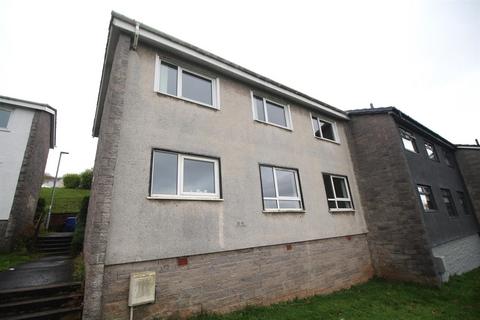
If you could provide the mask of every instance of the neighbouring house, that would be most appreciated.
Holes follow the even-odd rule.
[[[85,254],[86,270],[84,319],[126,319],[130,316],[127,303],[130,273],[140,271],[156,272],[156,303],[135,307],[134,317],[184,315],[203,310],[225,311],[251,304],[263,304],[337,290],[365,281],[373,275],[366,237],[367,230],[347,138],[348,117],[346,113],[193,46],[115,13],[111,21],[93,133],[98,142],[86,232]]]
[[[479,228],[475,213],[478,209],[480,157],[480,146],[468,148],[456,146],[394,107],[353,110],[347,113],[350,117],[350,141],[361,196],[368,228],[368,240],[373,263],[376,273],[382,277],[436,283],[439,277],[446,281],[449,275],[462,273],[480,266],[480,245]],[[469,194],[476,195],[475,202],[477,207],[473,207]],[[472,187],[469,191],[466,187],[465,182]],[[461,171],[466,175],[464,180]]]
[[[202,311],[223,312],[254,304],[264,304],[333,291],[366,281],[376,273],[383,277],[438,284],[450,274],[463,272],[475,265],[477,257],[478,226],[468,192],[480,192],[477,172],[464,182],[460,172],[473,172],[480,162],[470,154],[460,161],[459,148],[394,108],[345,112],[122,15],[112,13],[93,131],[98,140],[84,248],[86,268],[84,319],[129,319],[129,280],[139,278],[138,272],[151,272],[155,275],[154,288],[156,295],[153,303],[136,306],[133,312],[137,319],[170,316],[183,316]],[[416,138],[413,148],[406,142]],[[434,198],[435,209],[428,209]]]
[[[55,178],[53,177],[47,176],[43,178],[42,188],[53,188]],[[63,182],[63,178],[60,177],[59,179],[58,177],[55,185],[59,188],[63,188],[64,186]]]
[[[44,172],[49,150],[55,146],[56,121],[56,110],[48,105],[8,97],[0,96],[0,145],[2,152],[0,156],[0,175],[2,179],[0,186],[0,251],[10,251],[15,244],[17,238],[28,233],[32,226],[40,189],[43,180]]]

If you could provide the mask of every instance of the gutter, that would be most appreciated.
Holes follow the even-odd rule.
[[[112,12],[107,46],[105,56],[99,99],[97,103],[97,112],[94,123],[93,134],[94,137],[98,136],[99,123],[104,101],[104,92],[107,89],[102,87],[108,82],[109,74],[107,59],[112,55],[111,50],[114,50],[112,43],[116,43],[114,37],[118,37],[118,33],[122,32],[131,36],[133,40],[133,48],[135,51],[138,41],[142,41],[153,46],[178,55],[210,68],[222,74],[224,74],[275,94],[302,105],[329,115],[338,119],[349,120],[348,115],[343,111],[272,80],[255,73],[249,70],[178,39],[136,21],[114,12]]]

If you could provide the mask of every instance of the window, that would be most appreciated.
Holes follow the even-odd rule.
[[[432,143],[425,141],[424,144],[428,159],[436,161],[438,161],[438,156],[435,149],[434,145]]]
[[[331,211],[349,211],[353,209],[353,204],[350,193],[350,190],[347,178],[343,176],[333,175],[327,174],[323,174],[323,178],[327,197],[328,206]]]
[[[297,170],[281,168],[264,165],[260,165],[261,184],[262,188],[263,206],[265,211],[282,211],[301,210],[303,209],[303,205],[301,197],[301,193]]]
[[[445,158],[445,162],[448,166],[453,167],[455,162],[453,155],[453,153],[449,151],[445,150],[444,153]]]
[[[335,124],[331,122],[324,120],[314,116],[312,116],[312,123],[315,137],[319,138],[333,141],[337,141],[336,135]]]
[[[447,209],[448,214],[453,217],[454,217],[458,216],[452,196],[450,190],[446,189],[441,189],[442,196],[444,204]]]
[[[204,105],[216,108],[218,108],[217,93],[218,79],[215,79],[198,74],[184,69],[178,66],[162,61],[157,56],[157,61],[155,83],[155,91],[169,95],[178,97]]]
[[[291,122],[290,117],[289,106],[282,105],[271,101],[264,98],[256,95],[252,95],[253,111],[255,120],[271,124],[285,128],[291,129]]]
[[[4,108],[0,107],[0,128],[6,129],[8,126],[9,121],[11,114],[11,110]]]
[[[415,137],[409,132],[403,129],[400,129],[400,133],[404,147],[406,150],[417,153],[418,151]]]
[[[219,173],[219,160],[210,158],[187,155],[166,151],[154,150],[153,155],[151,190],[151,195],[170,198],[180,198],[184,197],[191,198],[220,198]]]
[[[433,196],[432,192],[431,187],[422,185],[418,185],[417,187],[420,198],[424,211],[430,211],[435,210],[437,209]]]
[[[468,201],[466,198],[464,193],[459,191],[457,192],[460,203],[460,205],[464,213],[467,215],[471,214],[471,213]]]

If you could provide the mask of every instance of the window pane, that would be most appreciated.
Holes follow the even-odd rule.
[[[453,167],[454,163],[453,154],[451,152],[447,151],[445,151],[445,161],[448,166]]]
[[[269,122],[282,126],[287,127],[287,125],[285,111],[284,107],[277,105],[267,101],[266,103],[266,107],[268,116],[268,122]]]
[[[425,142],[425,147],[427,154],[428,158],[432,160],[436,160],[438,159],[436,154],[434,146],[431,143]]]
[[[334,195],[332,186],[331,182],[330,177],[329,175],[323,175],[324,183],[327,196],[327,198],[331,199],[335,198]]]
[[[277,201],[275,200],[264,200],[264,208],[267,209],[278,209],[277,205]]]
[[[255,96],[254,95],[254,99],[255,115],[257,120],[265,121],[265,112],[263,103],[263,99],[259,97]]]
[[[329,210],[330,209],[335,209],[337,208],[336,203],[335,201],[328,201]]]
[[[9,119],[11,112],[7,110],[1,109],[0,110],[0,128],[7,128]]]
[[[214,163],[205,161],[189,159],[184,159],[184,175],[183,190],[184,192],[203,193],[215,193],[215,182]]]
[[[274,182],[273,169],[272,167],[262,166],[261,167],[261,181],[262,185],[263,197],[276,197]]]
[[[326,139],[335,140],[333,125],[331,123],[325,122],[320,120],[320,124],[322,133],[322,137]]]
[[[280,208],[283,209],[301,209],[300,201],[294,201],[284,200],[280,200],[279,203]]]
[[[349,198],[345,183],[345,181],[343,178],[339,178],[333,177],[333,181],[336,197],[337,198]]]
[[[278,195],[280,196],[293,197],[298,197],[296,183],[295,179],[295,175],[293,171],[288,171],[284,170],[276,169],[276,174],[278,191]]]
[[[155,151],[154,154],[153,165],[152,188],[152,194],[177,194],[177,154]]]
[[[187,72],[183,70],[182,75],[182,96],[186,98],[201,102],[209,105],[213,105],[212,92],[212,81],[207,79],[202,78]]]
[[[457,212],[456,212],[454,204],[453,199],[449,190],[445,189],[441,189],[442,195],[443,200],[445,205],[447,209],[448,214],[451,216],[457,216]]]
[[[321,137],[321,135],[319,126],[318,121],[316,117],[312,117],[312,122],[314,130],[314,135],[317,137]]]
[[[436,207],[431,190],[431,188],[427,186],[417,186],[422,204],[423,208],[427,211],[430,210],[434,210],[437,208]]]
[[[350,201],[337,201],[338,207],[339,208],[344,209],[348,209],[352,208],[351,203]]]
[[[403,144],[405,149],[406,149],[413,152],[418,152],[417,149],[416,142],[414,136],[408,132],[404,130],[400,130],[401,135]]]
[[[167,93],[173,95],[177,95],[177,67],[172,65],[167,64],[163,62],[162,61],[160,68],[160,91],[164,93]]]

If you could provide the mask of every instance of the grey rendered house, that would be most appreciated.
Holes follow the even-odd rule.
[[[0,251],[10,251],[15,245],[17,239],[22,236],[28,236],[32,230],[32,226],[49,150],[55,146],[56,121],[56,110],[48,105],[4,96],[0,96],[0,159],[0,176],[3,180],[0,184]]]
[[[478,209],[473,206],[469,195],[480,182],[478,174],[475,170],[480,165],[480,152],[478,147],[463,148],[453,144],[394,107],[352,110],[348,113],[350,117],[351,142],[358,181],[365,211],[365,215],[369,231],[368,238],[373,264],[378,275],[383,277],[434,283],[440,278],[445,281],[450,275],[462,273],[480,266],[480,245],[479,228],[475,213]],[[478,208],[478,196],[476,202]]]
[[[87,225],[85,250],[86,278],[84,319],[128,318],[129,277],[133,272],[152,271],[156,274],[155,303],[134,307],[135,319],[154,315],[189,314],[203,310],[226,311],[250,304],[263,304],[332,291],[365,281],[373,275],[366,235],[367,230],[347,136],[348,118],[346,113],[209,53],[114,12],[111,21],[93,135],[99,139]]]

